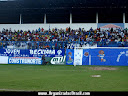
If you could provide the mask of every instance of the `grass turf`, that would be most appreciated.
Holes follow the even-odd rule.
[[[128,67],[120,66],[114,66],[114,68],[118,68],[118,70],[91,70],[90,67],[97,67],[95,66],[79,66],[73,67],[75,66],[57,65],[48,65],[44,66],[40,65],[0,65],[0,91],[18,90],[29,91],[128,91]],[[92,75],[101,75],[101,77],[99,78],[95,78],[90,76]]]

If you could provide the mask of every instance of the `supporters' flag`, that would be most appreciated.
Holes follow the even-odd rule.
[[[83,56],[82,61],[82,65],[89,65],[89,49],[85,49],[87,50],[83,50]]]
[[[66,64],[69,65],[73,65],[74,61],[74,50],[72,49],[67,49],[66,52],[67,56],[66,57]]]
[[[83,49],[75,49],[74,52],[74,65],[82,65],[83,52]]]

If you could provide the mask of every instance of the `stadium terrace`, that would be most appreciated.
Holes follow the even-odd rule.
[[[128,38],[128,30],[126,27],[125,29],[117,28],[113,29],[115,28],[103,29],[99,28],[95,29],[90,28],[90,30],[85,30],[84,28],[80,28],[77,30],[72,29],[69,27],[65,28],[67,29],[60,29],[54,28],[50,30],[46,30],[42,28],[40,28],[37,30],[31,30],[33,31],[28,30],[28,31],[19,30],[15,31],[17,30],[6,29],[2,28],[4,29],[0,32],[0,43],[1,47],[5,47],[6,48],[9,46],[14,46],[20,48],[20,47],[24,47],[30,49],[46,49],[44,48],[50,49],[54,49],[59,48],[57,49],[64,48],[68,48],[66,47],[73,48],[74,48],[75,43],[78,44],[80,45],[78,46],[83,46],[87,44],[91,45],[92,46],[96,44],[97,44],[100,46],[113,46],[111,45],[118,47],[118,46],[120,47],[127,46]],[[25,47],[26,46],[28,47]]]

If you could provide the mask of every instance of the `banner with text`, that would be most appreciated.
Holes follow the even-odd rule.
[[[40,65],[42,64],[42,62],[41,58],[37,57],[9,57],[8,62],[8,64],[27,64]]]
[[[36,50],[28,49],[0,49],[0,56],[4,56],[17,57],[42,57],[43,54],[47,57],[64,56],[65,52],[65,49],[57,50],[43,49],[34,49]]]

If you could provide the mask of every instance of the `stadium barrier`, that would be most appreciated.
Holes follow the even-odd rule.
[[[42,62],[41,58],[44,53],[46,60],[46,61],[50,61],[52,59],[51,65],[52,64],[58,64],[57,61],[61,61],[62,62],[64,61],[63,57],[66,58],[64,57],[65,53],[65,49],[59,49],[61,50],[54,49],[56,50],[52,49],[34,49],[36,50],[32,49],[0,49],[0,55],[1,59],[0,60],[0,64],[28,64],[41,65],[42,63]]]
[[[48,49],[13,49],[0,49],[0,64],[28,64],[41,65],[42,63],[42,62],[41,58],[44,53],[46,57],[46,61],[47,61],[51,64],[69,65],[100,65],[117,66],[128,66],[128,48],[124,47],[117,47],[119,48],[113,47],[104,47],[106,48],[96,47],[97,48],[91,47],[93,48],[89,48],[83,49],[85,48],[73,49],[67,49],[66,52],[66,56],[65,53],[65,49],[58,50]]]
[[[102,42],[96,41],[52,41],[48,42],[44,41],[0,41],[0,49],[6,48],[11,49],[63,49],[65,48],[70,49],[74,49],[76,47],[128,47],[128,42],[123,42],[117,41],[119,42],[110,41],[112,42],[104,41],[100,41]]]
[[[105,47],[107,48],[95,48],[81,49],[83,48],[79,49],[67,49],[66,54],[66,65],[100,65],[115,66],[128,66],[128,48],[113,48]]]
[[[0,64],[8,64],[8,56],[0,56]]]

